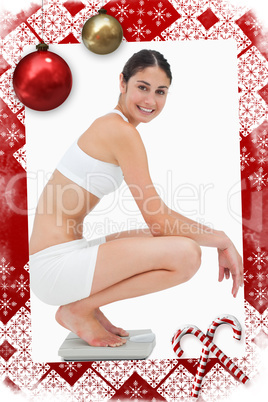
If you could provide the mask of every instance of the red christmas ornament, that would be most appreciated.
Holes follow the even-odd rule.
[[[18,64],[15,69],[13,77],[13,86],[16,94],[19,99],[25,106],[38,111],[46,111],[51,110],[59,106],[67,99],[72,87],[72,76],[70,68],[63,58],[52,52],[48,51],[48,45],[41,43],[35,47],[39,51],[28,54]]]

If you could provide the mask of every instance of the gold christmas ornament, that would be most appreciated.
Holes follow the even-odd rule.
[[[92,17],[86,21],[83,27],[82,32],[82,39],[85,46],[91,51],[97,54],[108,54],[114,51],[118,48],[122,41],[123,37],[123,31],[121,26],[119,22],[113,17],[107,14],[107,10],[101,8],[98,12],[99,14]]]

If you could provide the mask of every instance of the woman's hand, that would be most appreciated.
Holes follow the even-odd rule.
[[[243,286],[243,268],[242,259],[240,255],[231,241],[229,241],[227,247],[223,249],[218,249],[219,271],[219,282],[221,282],[224,278],[229,279],[231,274],[233,281],[232,293],[235,298],[238,292],[239,286]]]

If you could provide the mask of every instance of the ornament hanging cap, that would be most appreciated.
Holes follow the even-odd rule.
[[[49,47],[46,43],[43,42],[39,43],[37,46],[36,44],[36,49],[39,51],[47,51]]]
[[[98,13],[101,14],[107,14],[107,10],[106,10],[102,8],[103,9],[98,10]]]

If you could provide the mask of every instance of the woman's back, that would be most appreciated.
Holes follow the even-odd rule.
[[[73,240],[83,238],[83,220],[98,203],[103,195],[115,190],[121,183],[124,178],[112,151],[116,133],[122,129],[122,125],[128,124],[125,118],[115,111],[97,119],[66,152],[44,189],[37,206],[35,219],[30,244],[30,255],[50,246]]]

